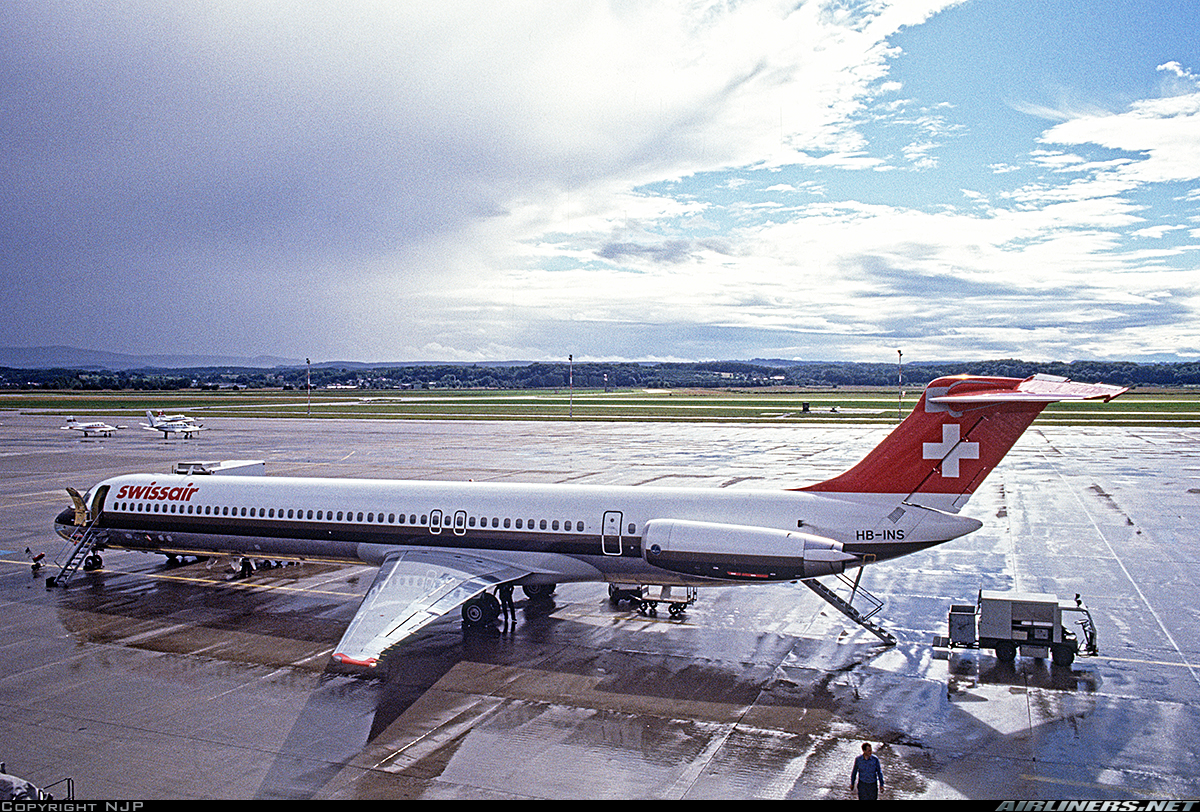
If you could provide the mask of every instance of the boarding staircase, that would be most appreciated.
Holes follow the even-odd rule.
[[[871,620],[884,606],[884,602],[860,586],[862,571],[860,567],[857,577],[852,581],[844,574],[837,574],[837,579],[851,589],[849,598],[845,599],[833,589],[815,579],[806,579],[801,581],[819,596],[857,624],[873,634],[889,646],[898,644],[895,636]],[[853,605],[856,599],[866,604],[866,612],[861,611]]]
[[[60,572],[56,575],[48,577],[46,583],[48,589],[57,586],[65,586],[90,556],[97,541],[104,537],[104,532],[97,527],[97,520],[93,519],[74,533],[68,543],[69,548],[65,559],[60,566]]]
[[[92,554],[95,545],[105,537],[105,533],[99,526],[99,514],[91,517],[82,498],[73,488],[67,488],[75,505],[77,530],[72,534],[55,562],[61,566],[58,574],[46,578],[47,589],[59,586],[65,586]]]

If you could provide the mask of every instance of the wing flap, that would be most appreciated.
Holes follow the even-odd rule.
[[[340,663],[374,667],[383,651],[491,587],[529,575],[531,571],[475,555],[453,551],[416,549],[393,553],[385,558],[358,611],[335,650],[333,658]]]

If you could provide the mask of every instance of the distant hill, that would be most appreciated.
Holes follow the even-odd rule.
[[[131,355],[63,346],[45,347],[0,347],[0,367],[19,369],[72,369],[117,371],[139,369],[180,369],[218,367],[272,368],[282,366],[304,365],[304,359],[291,359],[268,356],[257,356],[253,358],[189,355]]]
[[[145,369],[163,370],[168,369],[253,368],[263,369],[306,366],[306,359],[287,358],[263,355],[251,358],[230,356],[196,355],[133,355],[60,346],[43,347],[0,347],[0,367],[14,369],[69,369],[99,371],[121,371]],[[503,367],[528,365],[529,361],[456,362],[433,361],[411,362],[317,361],[313,359],[312,368],[372,369],[386,367],[441,366],[462,366]]]
[[[203,356],[139,356],[83,350],[67,347],[0,349],[0,388],[93,389],[138,389],[298,387],[349,386],[367,389],[411,389],[482,388],[487,389],[592,388],[775,387],[896,386],[899,381],[897,364],[832,361],[790,361],[783,359],[660,363],[616,362],[540,362],[442,363],[320,361],[309,366],[302,360],[263,356],[251,358]],[[1022,378],[1039,373],[1127,386],[1200,386],[1200,361],[1148,364],[1123,361],[1030,362],[1017,359],[905,363],[902,383],[911,388],[945,375],[987,375]]]

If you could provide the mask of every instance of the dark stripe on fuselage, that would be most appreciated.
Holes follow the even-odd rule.
[[[945,540],[911,542],[897,541],[849,542],[843,543],[843,552],[862,557],[868,564],[872,561],[881,561],[895,558],[945,543]]]
[[[452,527],[443,527],[437,534],[422,526],[349,522],[306,521],[201,515],[138,513],[105,511],[96,526],[106,531],[106,544],[115,547],[148,550],[169,549],[176,552],[193,537],[193,544],[201,544],[200,538],[218,541],[222,552],[235,551],[251,555],[262,555],[271,549],[278,555],[286,555],[287,545],[272,542],[310,541],[305,553],[292,551],[292,555],[316,555],[315,551],[328,547],[328,557],[358,562],[353,550],[359,543],[386,546],[423,546],[453,549],[484,549],[591,556],[602,555],[600,537],[594,534],[541,531],[468,528],[460,534]],[[621,556],[641,557],[640,537],[626,536],[621,541]],[[58,525],[73,526],[75,511],[67,508],[55,519]],[[196,552],[212,552],[212,546],[197,547]]]

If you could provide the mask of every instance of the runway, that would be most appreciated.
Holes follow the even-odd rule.
[[[445,618],[396,650],[373,679],[337,671],[328,659],[374,575],[372,568],[308,564],[266,569],[243,581],[224,562],[168,567],[160,557],[108,551],[103,571],[78,575],[66,590],[47,590],[23,551],[59,553],[51,519],[68,503],[64,487],[86,488],[110,474],[167,471],[178,460],[263,459],[269,474],[764,488],[802,485],[846,470],[883,437],[886,427],[559,422],[212,419],[199,439],[166,441],[141,431],[83,440],[58,430],[59,419],[0,412],[0,598],[3,602],[0,757],[12,772],[43,786],[71,777],[78,799],[240,798],[849,799],[849,769],[862,741],[871,741],[884,765],[887,799],[1171,799],[1200,797],[1195,730],[1200,729],[1200,625],[1195,597],[1200,569],[1200,429],[1040,427],[1036,422],[962,512],[985,522],[981,531],[927,551],[867,568],[863,583],[887,603],[878,620],[900,639],[893,648],[848,621],[801,585],[707,589],[681,618],[647,617],[608,602],[605,585],[561,585],[549,608],[519,600],[514,628],[465,634],[457,616]],[[945,631],[950,603],[971,603],[980,588],[1081,594],[1098,622],[1100,653],[1063,670],[1027,657],[1005,667],[988,652],[937,653],[929,641]]]

